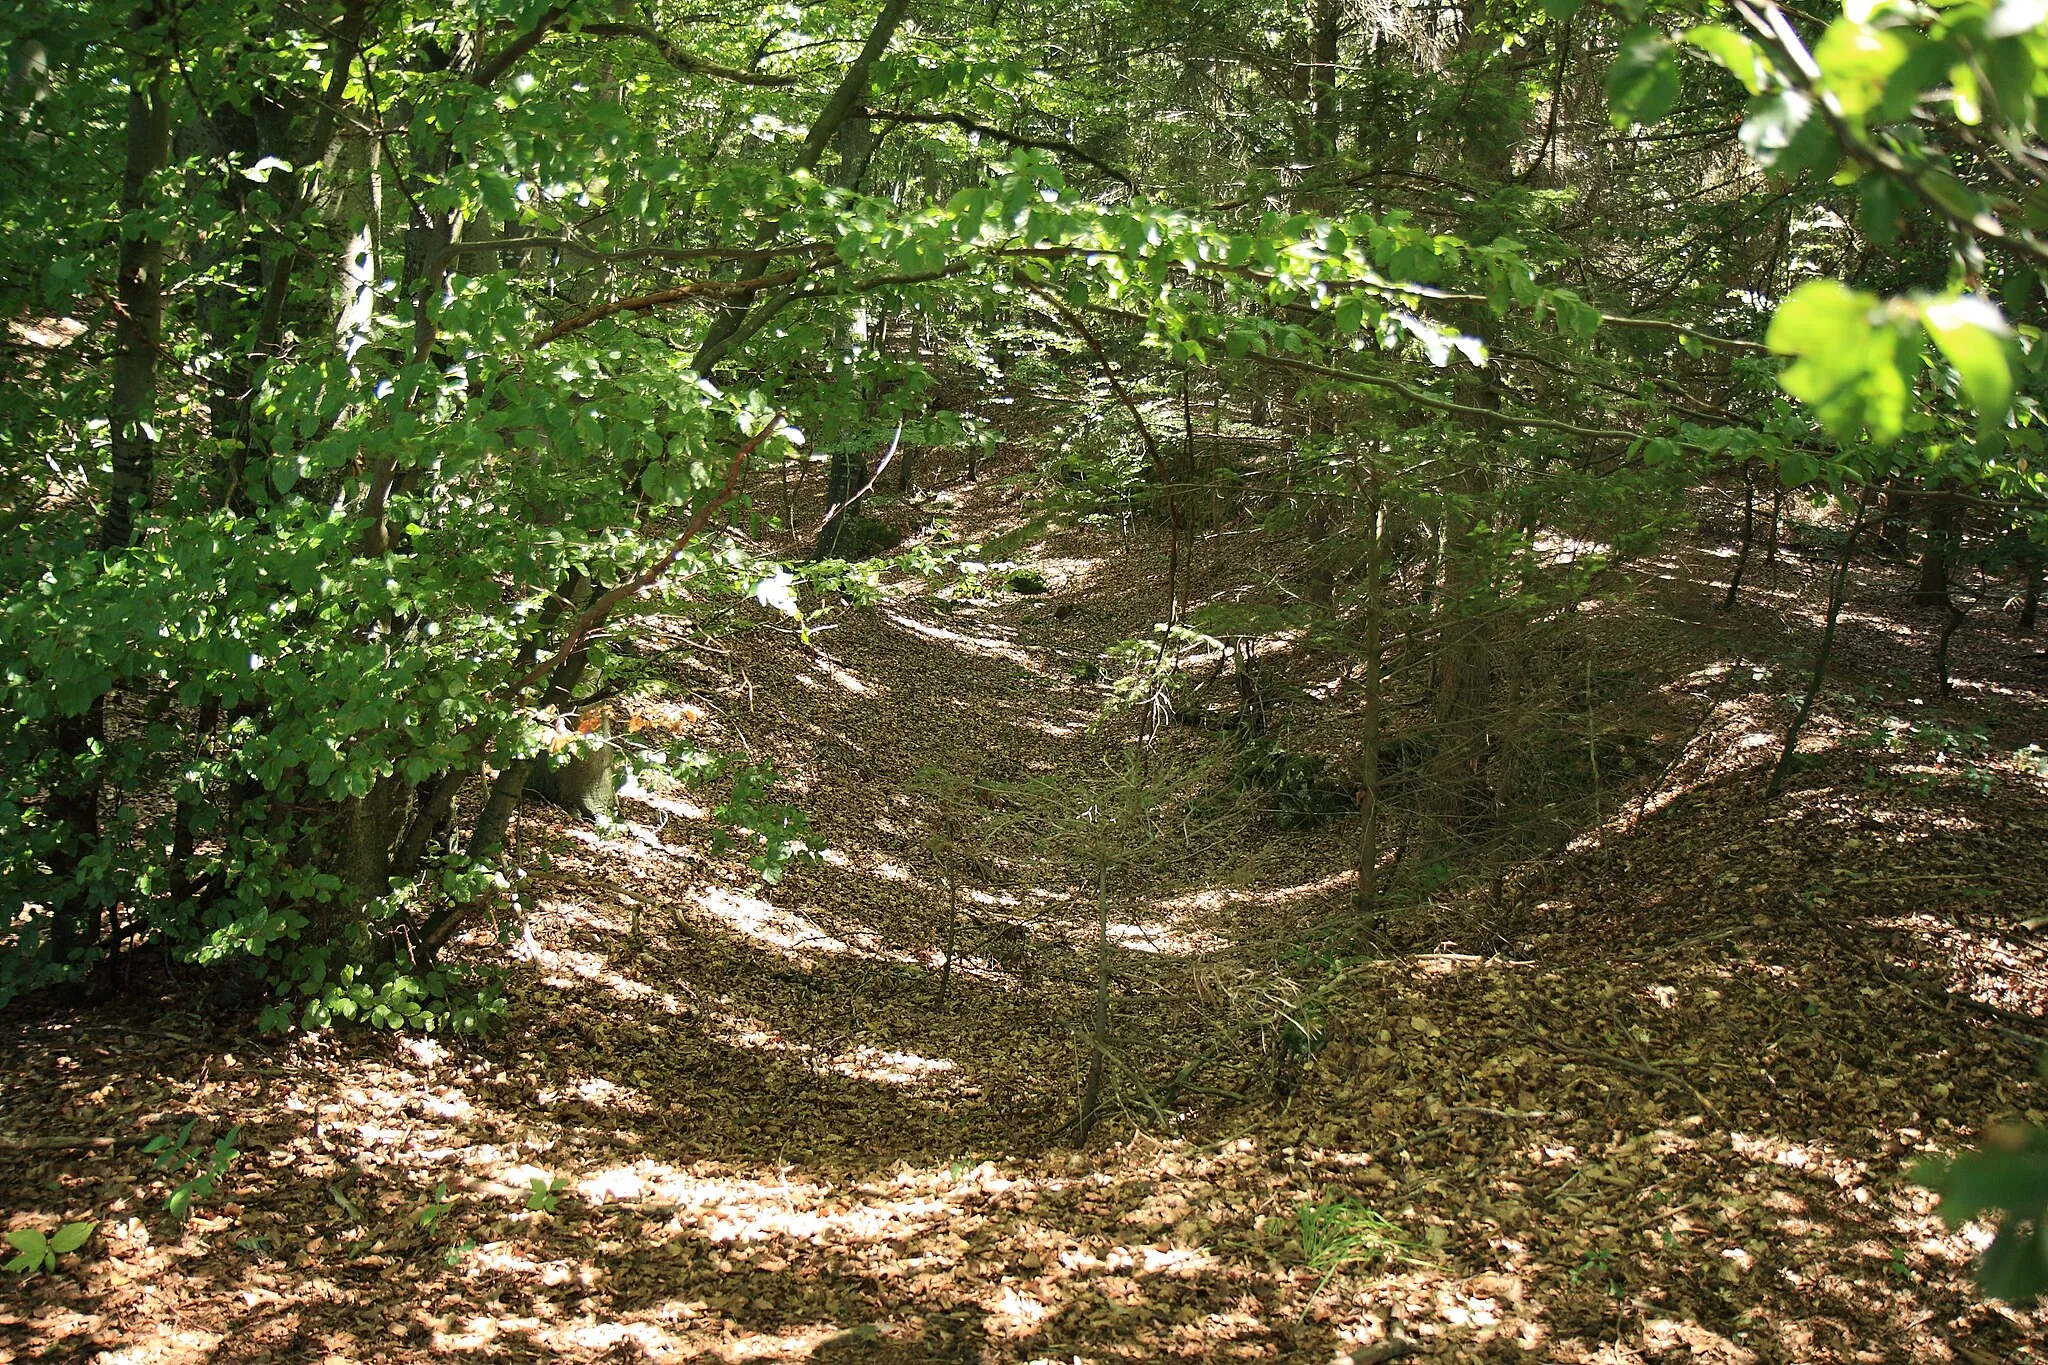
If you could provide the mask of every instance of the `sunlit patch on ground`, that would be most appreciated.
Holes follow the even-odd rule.
[[[8,1228],[99,1216],[95,1256],[0,1303],[0,1342],[26,1361],[506,1360],[1323,1361],[1400,1336],[1441,1360],[1743,1365],[2043,1360],[2041,1323],[1967,1288],[1988,1227],[1945,1228],[1904,1171],[1995,1117],[2042,1114],[2027,1020],[2048,1005],[2048,969],[2017,921],[2042,879],[2043,787],[2001,756],[1989,798],[1904,736],[1866,786],[1859,739],[1883,727],[1827,700],[1788,799],[1759,806],[1805,644],[1758,663],[1718,636],[1669,668],[1659,754],[1576,850],[1505,870],[1500,904],[1444,887],[1366,954],[1297,953],[1305,925],[1352,894],[1350,826],[1312,835],[1246,822],[1111,885],[1111,1105],[1085,1150],[1069,1150],[1094,1001],[1096,885],[1021,837],[996,838],[960,889],[959,959],[940,999],[947,899],[915,773],[939,767],[981,783],[1093,780],[1123,741],[1075,722],[1100,699],[1056,664],[1150,629],[1157,588],[1105,534],[1065,533],[1033,560],[1063,594],[1085,572],[1099,619],[1054,621],[1043,599],[945,612],[900,593],[886,617],[845,616],[824,661],[786,635],[746,642],[749,685],[715,693],[730,716],[673,714],[663,724],[735,735],[797,779],[831,854],[769,889],[711,848],[705,804],[655,792],[605,832],[533,808],[521,835],[559,852],[526,893],[536,913],[509,953],[513,1027],[500,1038],[210,1036],[183,1004],[20,1030],[0,1128],[120,1138],[120,1147],[3,1154]],[[162,1217],[168,1186],[133,1143],[192,1119],[207,1140],[239,1124],[244,1156],[183,1229]],[[1845,620],[1844,666],[1875,677],[1927,639],[1858,612]],[[2032,696],[1985,651],[1966,673]],[[1305,1222],[1338,1229],[1310,1252]],[[1958,860],[1996,836],[1999,859]]]

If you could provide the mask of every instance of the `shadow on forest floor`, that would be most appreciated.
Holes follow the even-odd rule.
[[[746,686],[706,690],[706,739],[777,759],[834,853],[773,889],[751,888],[680,801],[628,802],[623,825],[602,834],[531,808],[521,823],[533,911],[506,965],[511,1026],[491,1038],[262,1037],[191,1014],[173,994],[87,1016],[9,1009],[0,1100],[15,1135],[113,1139],[112,1147],[0,1151],[8,1226],[101,1219],[87,1252],[0,1305],[0,1345],[27,1360],[815,1359],[824,1361],[1323,1360],[1395,1335],[1454,1360],[1782,1362],[2048,1360],[2036,1320],[1974,1297],[1967,1277],[1985,1230],[1945,1231],[1904,1169],[2006,1115],[2042,1115],[2032,1065],[2048,972],[2030,917],[2048,877],[2048,791],[2019,751],[2048,721],[2023,645],[1987,629],[1963,641],[1955,697],[1913,703],[1930,627],[1889,609],[1883,572],[1860,583],[1830,701],[1788,798],[1760,804],[1818,570],[1790,557],[1732,617],[1711,612],[1713,557],[1697,550],[1637,567],[1647,608],[1613,629],[1685,628],[1661,684],[1657,783],[1638,781],[1554,856],[1518,862],[1492,892],[1453,887],[1395,918],[1383,954],[1338,958],[1299,951],[1305,929],[1347,896],[1348,828],[1283,833],[1243,811],[1158,842],[1150,867],[1114,882],[1114,1111],[1083,1150],[1068,1146],[1093,991],[1093,900],[1083,876],[1008,834],[988,848],[947,1001],[938,1000],[945,899],[910,778],[928,766],[1079,791],[1115,763],[1123,737],[1087,727],[1100,699],[1068,665],[1146,627],[1149,561],[1103,535],[1070,534],[1052,549],[1089,595],[1066,617],[1031,599],[947,608],[915,598],[845,617],[810,650],[766,633],[743,642]],[[160,1215],[165,1186],[135,1144],[191,1120],[202,1137],[240,1127],[243,1155],[181,1230]],[[1191,763],[1219,741],[1177,731],[1170,747]]]

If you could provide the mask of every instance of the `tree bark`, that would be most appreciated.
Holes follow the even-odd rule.
[[[101,528],[100,549],[109,552],[127,548],[133,541],[136,512],[147,508],[153,493],[156,446],[154,427],[158,358],[162,345],[162,241],[145,218],[151,206],[151,181],[163,168],[168,157],[169,123],[163,64],[158,57],[155,68],[135,82],[128,99],[129,132],[121,201],[121,240],[117,280],[110,415],[112,479]],[[153,11],[146,11],[142,24],[154,23]]]
[[[1752,545],[1756,505],[1755,473],[1753,462],[1745,462],[1745,502],[1738,558],[1722,606],[1723,611],[1732,610],[1737,600]]]
[[[1795,761],[1796,746],[1824,685],[1827,668],[1836,636],[1839,618],[1845,602],[1848,577],[1858,539],[1864,523],[1868,502],[1860,498],[1856,515],[1844,544],[1832,583],[1824,628],[1807,691],[1786,732],[1780,757],[1767,784],[1766,799],[1774,799],[1782,793]]]
[[[1377,913],[1381,815],[1379,771],[1383,724],[1383,688],[1382,667],[1384,592],[1384,508],[1375,470],[1368,520],[1371,527],[1368,540],[1366,616],[1363,649],[1366,668],[1364,710],[1364,733],[1359,753],[1361,825],[1358,849],[1358,882],[1355,903],[1356,916],[1362,925]]]
[[[1952,486],[1951,481],[1944,481],[1943,485],[1929,494],[1924,500],[1927,515],[1926,536],[1912,599],[1916,606],[1946,608],[1949,604],[1949,572],[1955,546],[1957,527],[1957,506],[1950,494]]]
[[[810,129],[793,169],[815,170],[828,144],[838,137],[841,125],[863,105],[872,68],[889,46],[906,13],[909,0],[885,0],[862,49],[848,69]],[[737,339],[759,295],[749,294],[746,302],[730,304],[716,315],[696,353],[691,367],[700,375],[707,375],[717,366]],[[765,277],[771,262],[766,257],[747,263],[737,278],[745,283]],[[771,245],[782,232],[779,219],[764,225],[755,242],[757,248]]]
[[[113,337],[114,360],[109,410],[112,474],[95,548],[102,556],[126,550],[134,539],[136,512],[149,504],[154,486],[156,441],[153,426],[162,316],[162,244],[147,216],[152,206],[151,183],[168,158],[169,126],[165,58],[150,30],[159,20],[154,4],[138,10],[134,24],[148,50],[130,86],[126,154],[120,201],[120,229]],[[51,737],[59,764],[44,811],[68,833],[52,857],[52,955],[60,965],[98,946],[101,937],[100,908],[79,877],[99,842],[106,698],[102,692],[78,714],[58,717]]]

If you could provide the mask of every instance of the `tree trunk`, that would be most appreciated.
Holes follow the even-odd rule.
[[[829,514],[820,531],[813,556],[822,560],[841,557],[841,551],[853,538],[844,533],[857,517],[858,495],[868,482],[869,470],[865,453],[856,449],[834,450],[830,458],[825,498]]]
[[[532,777],[530,785],[533,793],[551,804],[591,820],[613,817],[618,807],[617,750],[610,741],[610,725],[603,725],[595,732],[602,741],[597,747],[581,750],[568,757],[555,756],[541,760]]]
[[[1756,507],[1754,462],[1745,462],[1745,502],[1738,559],[1722,604],[1722,611],[1732,610],[1736,603],[1752,544]]]
[[[839,136],[841,125],[852,118],[866,125],[867,121],[858,114],[866,98],[873,66],[887,50],[908,9],[908,0],[885,0],[865,42],[810,129],[796,160],[796,170],[815,171],[827,144]],[[691,365],[698,374],[708,375],[741,338],[752,304],[736,304],[715,315]],[[769,266],[765,256],[742,269],[738,278],[745,283],[762,278]],[[764,247],[773,242],[783,229],[779,219],[763,225],[755,244]]]
[[[1366,667],[1363,736],[1359,754],[1361,826],[1358,848],[1358,881],[1355,904],[1356,917],[1362,925],[1377,914],[1381,819],[1379,777],[1383,722],[1383,689],[1382,666],[1384,594],[1384,511],[1376,472],[1368,518],[1371,529],[1368,545],[1366,617],[1363,649]]]
[[[1903,481],[1895,479],[1889,483],[1880,501],[1879,522],[1876,539],[1886,554],[1902,562],[1910,556],[1910,536],[1913,508],[1912,492]]]
[[[129,89],[126,157],[120,202],[121,229],[113,333],[113,368],[109,410],[112,474],[96,546],[102,555],[125,551],[133,542],[137,509],[146,507],[153,494],[156,440],[153,425],[162,316],[162,245],[144,220],[151,205],[151,184],[168,157],[169,121],[163,53],[151,50]],[[106,695],[101,693],[80,714],[58,717],[51,738],[60,763],[45,810],[68,833],[52,857],[52,955],[59,964],[97,947],[102,936],[98,896],[79,884],[81,871],[100,840],[99,814],[104,778],[99,751],[104,747]],[[135,24],[146,44],[154,44],[155,8],[139,10]]]
[[[1859,499],[1857,512],[1844,544],[1832,583],[1823,633],[1816,655],[1812,676],[1801,703],[1786,731],[1780,756],[1767,785],[1766,797],[1773,800],[1782,793],[1793,768],[1797,743],[1811,715],[1824,684],[1827,668],[1836,636],[1839,618],[1845,602],[1848,577],[1855,549],[1866,515],[1867,503]]]
[[[1950,494],[1952,483],[1945,480],[1941,487],[1930,493],[1924,501],[1927,513],[1926,536],[1912,599],[1916,606],[1946,608],[1949,604],[1949,571],[1955,545],[1957,527],[1956,504]]]
[[[118,265],[110,421],[112,480],[101,528],[100,549],[109,552],[126,548],[133,542],[135,513],[147,507],[153,494],[156,442],[153,426],[162,322],[162,244],[142,220],[150,205],[150,182],[163,168],[168,156],[169,126],[164,74],[160,61],[156,69],[137,81],[128,100],[129,134],[122,193],[122,237]],[[145,11],[144,24],[154,22],[153,13]]]
[[[1936,677],[1939,695],[1946,698],[1952,690],[1951,673],[1951,647],[1954,637],[1967,618],[1967,613],[1952,600],[1947,605],[1943,627],[1940,633],[1936,655]]]
[[[504,850],[511,824],[537,759],[528,757],[511,760],[495,779],[465,847],[465,855],[476,862],[493,858]],[[443,907],[423,924],[411,947],[415,962],[427,963],[457,934],[475,906],[472,902],[457,901]],[[588,665],[587,651],[579,649],[565,657],[555,670],[537,706],[544,712],[565,705],[572,697]]]
[[[1429,841],[1441,843],[1468,836],[1490,808],[1491,792],[1487,777],[1487,721],[1492,698],[1491,608],[1499,593],[1486,537],[1479,534],[1476,509],[1491,490],[1483,460],[1486,443],[1498,429],[1477,419],[1466,464],[1450,479],[1444,506],[1433,722],[1435,749],[1424,775],[1424,828]],[[1497,411],[1500,391],[1482,378],[1471,395],[1472,405]]]
[[[1098,922],[1097,973],[1090,1057],[1085,1075],[1076,1130],[1076,1145],[1084,1144],[1099,1114],[1106,1053],[1108,1045],[1110,981],[1109,920],[1105,871],[1098,871]]]

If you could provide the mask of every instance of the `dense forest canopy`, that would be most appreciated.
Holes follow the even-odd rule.
[[[1587,723],[1598,681],[1570,644],[1595,583],[1695,521],[1695,489],[1731,490],[1742,508],[1726,603],[1802,507],[1840,561],[1777,729],[1772,797],[1794,780],[1859,552],[1913,562],[1917,602],[1942,615],[1938,685],[1973,605],[2009,595],[2032,626],[2048,555],[2041,328],[2048,271],[2048,15],[2035,0],[1852,1],[1838,14],[1750,0],[1012,4],[898,0],[698,7],[668,0],[53,1],[0,14],[0,312],[0,582],[0,1003],[44,992],[89,999],[146,949],[285,1030],[341,1024],[476,1031],[503,1013],[483,939],[516,936],[525,866],[507,842],[530,791],[602,816],[624,769],[700,793],[729,843],[768,884],[824,849],[773,763],[656,725],[664,669],[744,625],[810,632],[879,600],[888,577],[1001,573],[1035,529],[1093,514],[1142,523],[1161,538],[1153,628],[1103,653],[1103,701],[1147,745],[1209,668],[1236,684],[1237,780],[1263,783],[1292,818],[1349,820],[1353,887],[1326,930],[1354,947],[1401,896],[1463,874],[1489,878],[1615,795]],[[870,510],[934,460],[975,470],[1024,444],[1043,475],[1022,527],[999,541],[903,533]],[[1320,758],[1281,745],[1259,659],[1280,641],[1318,651],[1357,706]],[[1958,1212],[2047,1204],[2038,1143],[1951,1176]],[[1244,591],[1206,592],[1194,566],[1230,556],[1240,534],[1288,551]],[[1995,1287],[2021,1297],[2048,1287],[2048,1256],[1997,1252]],[[790,487],[823,482],[819,517],[798,517]]]

